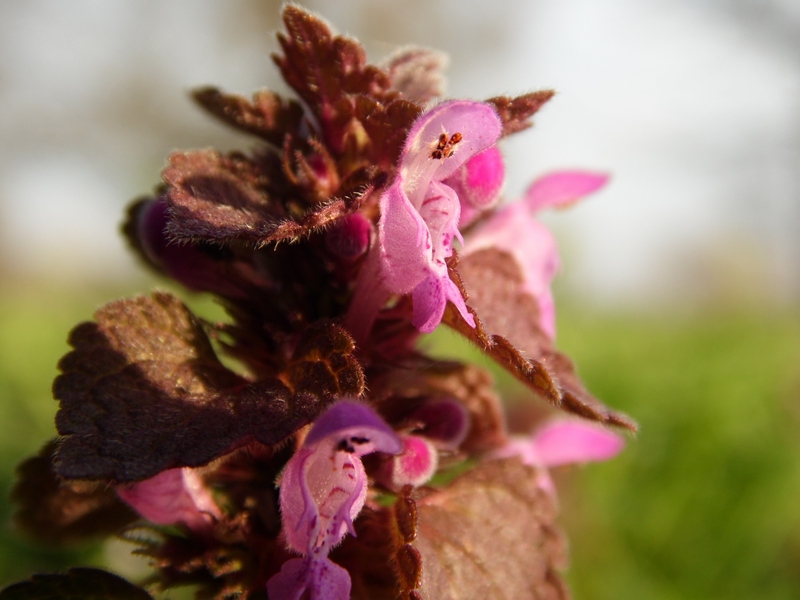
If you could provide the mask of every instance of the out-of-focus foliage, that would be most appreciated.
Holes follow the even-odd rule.
[[[37,546],[22,539],[10,524],[13,508],[10,504],[9,493],[14,481],[14,469],[25,457],[34,453],[53,435],[53,419],[58,405],[51,397],[51,385],[56,373],[56,364],[67,349],[66,334],[80,314],[90,314],[94,308],[90,294],[30,287],[23,292],[3,281],[0,296],[0,432],[0,563],[0,585],[18,580],[36,571],[49,572],[65,569],[74,564],[98,564],[100,554],[97,548],[60,549]]]
[[[796,510],[800,487],[800,438],[796,435],[800,419],[800,316],[797,312],[769,316],[750,313],[703,314],[692,318],[629,318],[594,315],[567,309],[560,311],[559,344],[575,358],[587,386],[599,397],[638,418],[642,432],[616,460],[589,468],[555,473],[560,491],[561,519],[573,541],[570,584],[577,599],[589,600],[625,597],[690,600],[710,597],[783,599],[795,597],[800,589],[800,511]],[[25,294],[0,294],[0,474],[0,518],[8,524],[12,512],[7,499],[16,464],[51,437],[56,404],[49,392],[57,361],[67,350],[66,335],[74,322],[88,318],[108,292],[97,295],[75,290],[33,290]],[[42,548],[21,540],[7,524],[0,528],[0,585],[23,578],[35,571],[59,571],[74,563],[102,565],[102,553],[96,548],[66,549]],[[443,331],[432,340],[447,355],[468,351],[453,333]],[[508,395],[519,395],[519,388],[509,388]]]
[[[640,419],[640,435],[618,459],[582,472],[569,493],[563,493],[563,521],[572,540],[574,576],[570,578],[576,599],[648,598],[652,600],[721,598],[736,599],[788,599],[800,596],[800,435],[800,314],[702,314],[690,319],[625,319],[591,318],[583,311],[564,320],[559,342],[577,361],[587,385],[600,397]]]

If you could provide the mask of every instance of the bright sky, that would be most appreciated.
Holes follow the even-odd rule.
[[[504,145],[509,175],[507,195],[515,198],[535,176],[553,168],[580,167],[613,173],[609,189],[566,212],[548,216],[564,248],[563,288],[605,303],[667,299],[702,299],[703,294],[736,291],[736,286],[764,288],[766,296],[800,295],[800,184],[800,71],[794,55],[771,45],[709,2],[586,0],[531,2],[367,2],[307,2],[339,28],[364,40],[374,59],[404,42],[440,48],[451,55],[449,95],[478,98],[552,86],[559,94],[539,115],[536,127]],[[268,58],[279,3],[270,1],[254,19],[251,2],[120,0],[111,4],[99,0],[35,0],[0,4],[0,259],[14,270],[114,276],[129,274],[135,266],[116,231],[125,205],[132,197],[149,191],[170,149],[218,144],[248,146],[250,139],[230,137],[188,105],[186,90],[209,82],[243,94],[263,85],[275,87],[278,78]],[[787,10],[786,17],[797,25],[798,15]],[[130,120],[137,111],[149,120]]]

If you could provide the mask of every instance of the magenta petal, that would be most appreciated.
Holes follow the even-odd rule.
[[[430,276],[419,284],[413,291],[413,313],[412,324],[420,331],[424,333],[431,333],[441,321],[447,301],[444,288],[446,282],[437,276]]]
[[[579,421],[554,421],[537,431],[533,436],[531,442],[535,452],[542,465],[547,466],[556,466],[574,463],[595,462],[609,459],[617,455],[624,446],[624,439],[619,435],[615,433],[591,424]]]
[[[409,201],[398,180],[385,192],[380,201],[381,211],[381,219],[379,223],[379,240],[383,272],[381,276],[390,292],[402,294],[412,291],[427,275],[430,269],[433,246],[429,229],[419,212]]]
[[[581,171],[560,171],[543,176],[532,183],[526,193],[524,201],[529,210],[537,212],[544,208],[559,206],[573,202],[602,188],[609,179],[608,175]]]
[[[300,600],[305,593],[308,600],[350,600],[351,581],[348,571],[326,558],[318,559],[308,557],[290,559],[283,564],[280,572],[273,575],[267,583],[267,590],[270,598],[278,600]]]
[[[438,454],[433,444],[422,436],[408,435],[403,437],[404,448],[401,454],[393,457],[392,474],[392,484],[396,490],[406,485],[420,486],[429,481],[436,471],[438,464]]]
[[[120,497],[146,519],[156,524],[165,525],[182,523],[195,531],[207,530],[214,521],[223,517],[220,510],[197,474],[190,468],[177,468],[164,471],[154,477],[137,483],[118,486],[116,491]]]
[[[462,214],[461,223],[465,223],[464,211],[466,210],[473,214],[480,210],[484,210],[492,206],[499,198],[504,182],[505,174],[502,156],[498,148],[493,146],[469,159],[461,168],[443,182],[455,191],[462,205]]]
[[[468,433],[470,424],[470,415],[462,403],[452,399],[442,399],[426,402],[409,416],[409,420],[421,422],[421,428],[414,429],[432,441],[438,447],[453,450],[458,448]]]
[[[354,533],[352,522],[363,506],[366,495],[366,476],[360,457],[378,450],[394,454],[402,451],[402,442],[390,427],[368,406],[350,401],[339,401],[326,411],[314,424],[303,445],[287,463],[280,484],[280,501],[284,535],[288,546],[301,554],[323,556],[349,532]]]
[[[269,598],[275,598],[283,600],[300,600],[304,592],[308,589],[309,567],[310,558],[294,558],[288,560],[282,565],[281,570],[270,578],[267,583],[267,587]]]
[[[441,181],[447,178],[471,157],[494,145],[499,138],[502,131],[502,124],[493,107],[489,104],[469,101],[449,101],[440,104],[421,115],[409,132],[401,157],[400,167],[414,169],[419,162],[418,158],[422,157],[425,162],[429,162],[431,153],[436,147],[441,133],[451,135],[457,133],[463,138],[454,148],[453,156],[436,162],[435,178]]]
[[[352,401],[340,400],[332,406],[318,418],[305,440],[303,447],[308,448],[320,444],[325,441],[335,444],[348,437],[358,437],[365,441],[353,445],[353,450],[348,451],[358,456],[378,451],[394,454],[401,451],[402,443],[395,433],[372,408],[364,404]]]
[[[378,242],[380,261],[380,276],[362,268],[347,320],[352,329],[356,324],[353,306],[362,307],[368,304],[364,299],[371,285],[397,295],[413,292],[414,304],[413,322],[421,331],[430,332],[440,323],[447,300],[453,301],[470,324],[474,323],[457,288],[450,282],[445,261],[453,252],[453,240],[461,237],[458,228],[462,201],[450,186],[443,182],[474,157],[492,147],[502,132],[502,123],[490,104],[464,101],[444,102],[424,113],[410,130],[401,157],[398,172],[394,181],[381,197]],[[468,203],[486,204],[502,184],[502,162],[497,152],[487,152],[484,157],[471,162],[461,178],[453,179],[462,187],[476,186],[474,198],[463,200]],[[364,340],[363,327],[356,327],[358,340]],[[370,327],[374,318],[370,307],[367,313]]]

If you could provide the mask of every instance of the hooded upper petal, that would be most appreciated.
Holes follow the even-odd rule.
[[[328,552],[349,532],[355,535],[352,522],[361,510],[366,496],[367,482],[360,456],[377,451],[396,454],[402,451],[403,443],[394,431],[368,406],[352,401],[339,401],[320,416],[307,435],[302,446],[287,463],[280,484],[280,502],[284,535],[288,546],[305,557],[288,560],[279,572],[267,582],[270,597],[300,599],[305,594],[312,600],[346,600],[349,596],[351,584],[348,572],[328,559]]]
[[[352,527],[352,521],[362,508],[366,493],[366,477],[360,457],[377,450],[394,455],[402,450],[402,442],[390,427],[368,406],[350,401],[339,401],[324,413],[315,423],[302,446],[288,462],[281,481],[280,500],[285,536],[289,547],[302,554],[311,554],[315,549],[324,548],[326,554]]]
[[[470,178],[454,177],[471,159],[494,146],[502,131],[502,122],[490,104],[465,101],[452,101],[440,104],[422,115],[409,131],[394,180],[381,197],[377,242],[361,271],[347,319],[348,326],[358,341],[362,340],[382,305],[390,295],[414,292],[414,324],[422,331],[431,331],[440,323],[447,300],[453,301],[467,321],[474,327],[474,320],[467,311],[462,297],[449,278],[445,261],[453,253],[453,240],[461,237],[458,228],[463,200],[449,183],[456,182],[461,190],[472,182],[485,183],[478,174]],[[468,198],[464,202],[487,202],[484,198],[502,185],[494,181]],[[497,156],[489,153],[488,158],[493,176],[498,178]],[[480,161],[471,168],[476,174]]]

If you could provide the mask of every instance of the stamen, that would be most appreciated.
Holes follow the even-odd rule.
[[[435,160],[440,160],[452,156],[454,152],[454,146],[458,144],[464,138],[460,132],[456,132],[448,138],[447,134],[443,133],[439,136],[437,146],[431,153],[430,157]]]

